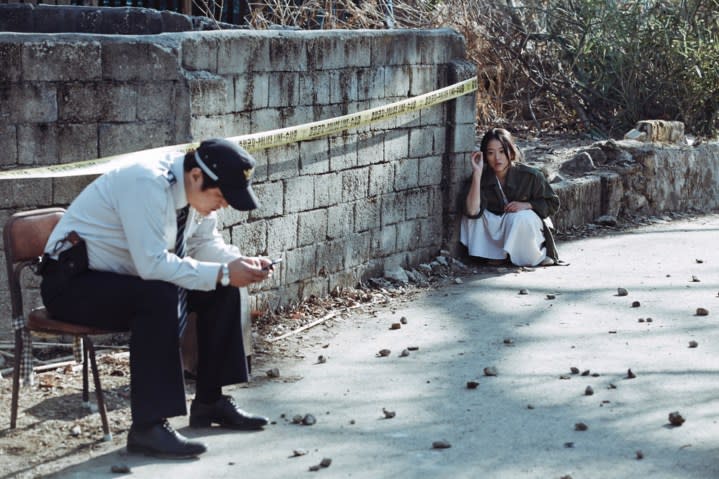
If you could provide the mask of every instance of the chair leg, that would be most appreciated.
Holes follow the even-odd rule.
[[[20,366],[24,352],[24,343],[22,337],[22,329],[15,330],[15,346],[14,351],[15,355],[14,362],[12,392],[10,429],[16,428],[19,395],[20,379]]]
[[[82,350],[83,358],[83,389],[82,396],[84,406],[89,406],[89,392],[88,369],[88,358],[87,337],[83,337],[83,346]]]
[[[98,408],[102,421],[103,431],[105,435],[104,440],[109,441],[113,439],[110,431],[104,399],[104,395],[102,389],[100,381],[99,372],[97,367],[96,356],[94,346],[89,337],[84,336],[85,349],[89,354],[97,401]]]

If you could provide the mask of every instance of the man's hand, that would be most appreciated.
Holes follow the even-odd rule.
[[[271,259],[262,257],[241,257],[228,263],[230,274],[230,285],[237,287],[243,287],[253,283],[263,281],[271,274],[272,269],[263,269],[271,264]]]
[[[532,209],[531,203],[527,202],[513,201],[506,205],[504,211],[507,212],[516,212],[524,210]]]

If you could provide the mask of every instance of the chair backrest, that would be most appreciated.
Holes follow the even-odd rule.
[[[63,208],[45,208],[16,213],[6,222],[3,233],[4,249],[6,261],[8,285],[11,297],[13,319],[23,313],[20,277],[23,269],[32,264],[42,255],[49,236],[65,211]]]

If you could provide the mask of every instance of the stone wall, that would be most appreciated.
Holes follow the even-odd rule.
[[[466,63],[463,39],[453,31],[229,31],[168,33],[154,35],[28,34],[0,33],[0,166],[6,169],[78,161],[166,145],[265,131],[352,113],[425,93],[474,75],[474,69]],[[442,227],[448,213],[443,185],[455,184],[452,164],[463,161],[474,142],[474,95],[467,95],[457,100],[338,135],[257,152],[258,165],[254,184],[263,208],[250,213],[222,211],[223,234],[247,254],[283,255],[285,259],[272,281],[252,291],[258,306],[285,304],[313,294],[322,296],[338,286],[355,285],[361,278],[382,273],[385,267],[420,263],[435,255],[444,242]],[[0,181],[0,223],[17,210],[69,203],[93,177]],[[9,318],[3,266],[0,282],[3,321]]]

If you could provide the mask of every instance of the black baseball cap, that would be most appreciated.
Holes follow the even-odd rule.
[[[238,210],[245,211],[258,208],[259,202],[251,187],[251,183],[256,161],[246,150],[237,144],[224,139],[209,139],[202,142],[195,152],[195,160],[205,174],[218,183],[220,189],[225,199],[229,205]]]

